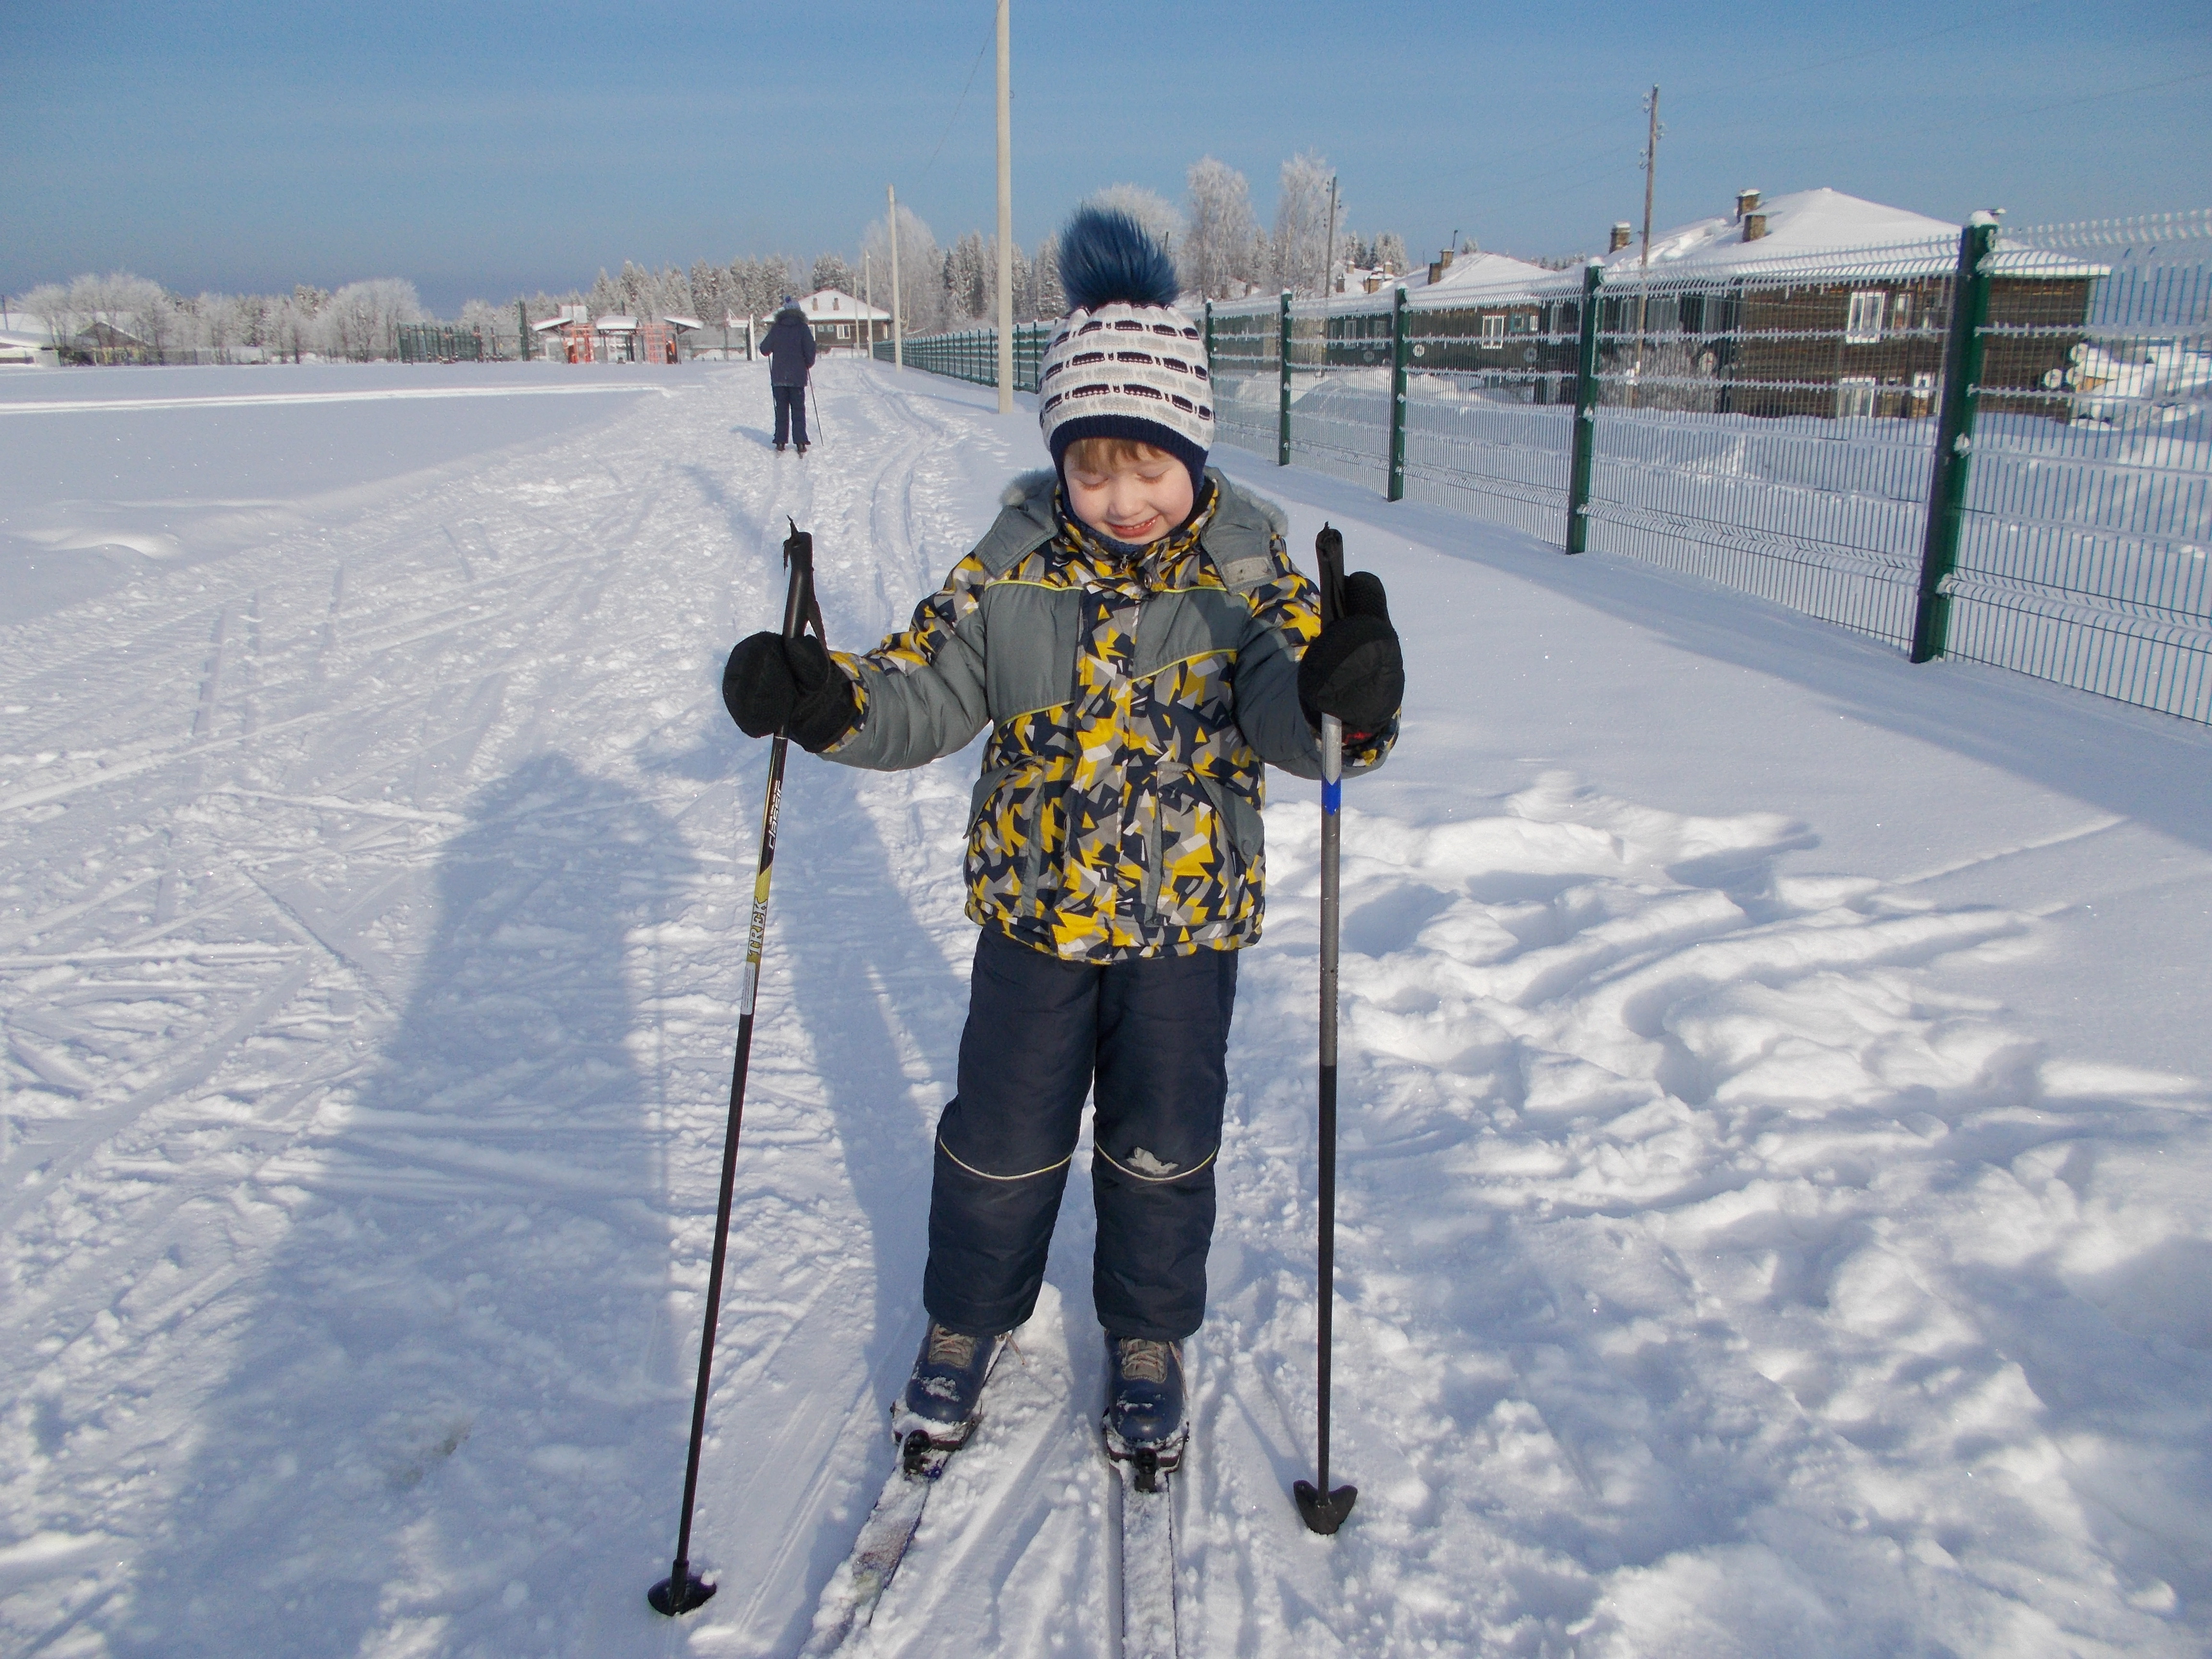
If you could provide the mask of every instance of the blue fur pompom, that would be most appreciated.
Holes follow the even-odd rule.
[[[1146,306],[1173,306],[1181,290],[1174,264],[1167,251],[1129,215],[1121,210],[1087,207],[1078,209],[1061,234],[1058,258],[1061,284],[1071,309],[1093,310],[1113,301]]]

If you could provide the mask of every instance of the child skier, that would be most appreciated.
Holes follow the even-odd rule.
[[[1087,1093],[1094,1099],[1095,1304],[1108,1342],[1108,1449],[1176,1468],[1187,1437],[1180,1345],[1202,1322],[1238,951],[1261,936],[1263,761],[1308,779],[1320,776],[1319,719],[1342,720],[1346,773],[1373,769],[1395,742],[1404,674],[1380,580],[1363,572],[1349,579],[1346,616],[1321,629],[1316,587],[1285,556],[1282,514],[1204,465],[1213,434],[1212,392],[1201,333],[1175,306],[1178,284],[1167,253],[1126,215],[1082,210],[1062,236],[1060,270],[1071,308],[1042,360],[1040,421],[1054,469],[1016,479],[994,526],[901,631],[866,654],[830,653],[814,639],[757,633],[732,653],[722,688],[733,719],[752,737],[785,729],[808,750],[856,767],[908,769],[956,752],[989,724],[967,842],[968,915],[981,926],[955,1094],[938,1126],[923,1298],[930,1322],[894,1425],[944,1447],[964,1442],[999,1344],[1033,1311]]]

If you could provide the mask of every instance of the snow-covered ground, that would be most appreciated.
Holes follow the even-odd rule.
[[[974,761],[869,776],[793,757],[697,1533],[720,1596],[679,1624],[644,1606],[672,1547],[765,750],[733,733],[714,690],[727,644],[779,615],[785,516],[815,532],[832,638],[872,643],[966,547],[1037,440],[979,389],[836,361],[820,377],[826,441],[805,460],[769,453],[759,368],[164,370],[27,377],[0,386],[0,975],[6,1094],[0,1113],[0,1648],[37,1656],[788,1655],[891,1458],[880,1414],[914,1348],[933,1115],[950,1091],[972,931],[961,917],[957,852]],[[2185,1655],[2212,1641],[2212,733],[1996,672],[1934,665],[1626,561],[1584,557],[1226,450],[1226,465],[1287,504],[1302,557],[1325,514],[1390,585],[1413,680],[1398,755],[1348,792],[1336,1474],[1363,1490],[1343,1534],[1307,1535],[1286,1495],[1312,1455],[1315,791],[1282,779],[1270,809],[1272,921],[1243,969],[1210,1322],[1190,1348],[1199,1439],[1181,1499],[1190,1654]],[[1110,1481],[1094,1442],[1102,1345],[1088,1310],[1088,1188],[1075,1182],[1041,1309],[876,1622],[882,1655],[1111,1653]]]

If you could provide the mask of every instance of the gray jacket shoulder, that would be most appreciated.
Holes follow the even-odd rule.
[[[1019,474],[1001,494],[1000,515],[973,551],[993,579],[1002,575],[1027,554],[1050,539],[1057,528],[1053,510],[1057,475],[1051,469],[1041,469]]]
[[[1285,556],[1286,517],[1279,506],[1269,499],[1244,490],[1209,468],[1220,495],[1213,522],[1208,528],[1203,543],[1226,586],[1243,592],[1279,574],[1277,560]]]

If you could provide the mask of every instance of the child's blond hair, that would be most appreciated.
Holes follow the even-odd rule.
[[[1079,439],[1070,444],[1064,454],[1064,466],[1088,473],[1106,473],[1121,465],[1174,459],[1169,452],[1154,445],[1126,437],[1095,436]]]

